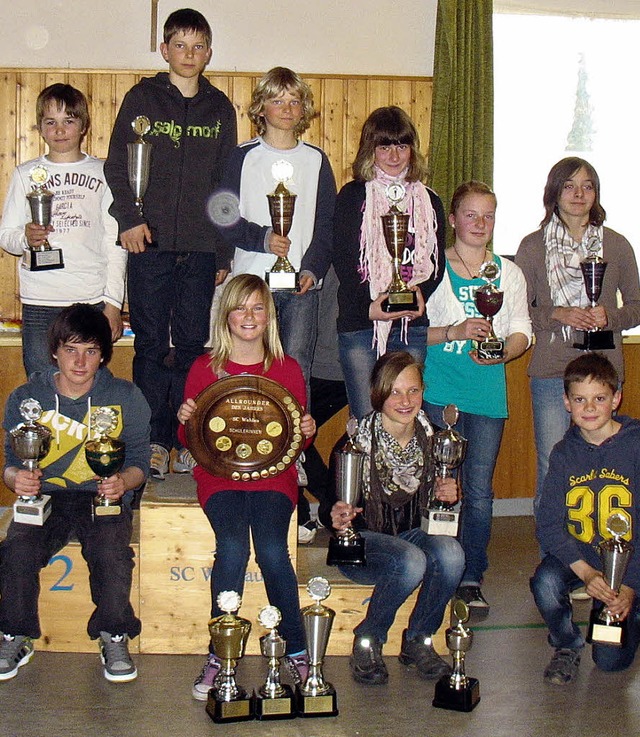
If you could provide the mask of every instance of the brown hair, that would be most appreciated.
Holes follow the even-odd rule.
[[[174,11],[170,14],[165,22],[163,29],[163,40],[165,44],[169,43],[174,35],[181,32],[188,33],[200,33],[204,36],[207,47],[210,48],[212,44],[212,33],[210,25],[204,16],[199,12],[192,9],[187,8]]]
[[[452,197],[450,209],[449,213],[455,215],[462,202],[467,195],[474,194],[490,196],[493,198],[496,208],[497,206],[497,199],[495,194],[491,188],[484,182],[473,180],[459,184]]]
[[[384,404],[391,394],[394,384],[398,377],[406,368],[415,367],[422,383],[422,367],[410,353],[403,351],[386,353],[377,360],[371,374],[371,388],[370,393],[371,403],[374,410],[380,412]]]
[[[60,311],[48,331],[48,347],[51,356],[55,355],[60,347],[68,343],[94,343],[99,346],[102,361],[102,365],[107,365],[112,357],[113,347],[111,329],[108,320],[102,311],[94,305],[80,303],[76,303]]]
[[[54,105],[58,111],[64,110],[67,115],[80,120],[84,136],[90,127],[90,117],[86,97],[81,91],[68,84],[60,83],[54,83],[41,91],[36,102],[36,120],[39,130],[48,106]]]
[[[545,209],[545,215],[539,226],[543,228],[549,223],[554,213],[559,216],[558,204],[564,184],[583,167],[594,186],[595,197],[594,202],[589,214],[589,223],[596,226],[601,226],[606,217],[606,212],[600,203],[600,180],[594,167],[584,159],[577,157],[566,157],[555,164],[549,172],[543,195],[543,202]]]
[[[316,114],[312,90],[306,82],[296,73],[286,67],[274,67],[264,75],[253,90],[251,102],[248,111],[248,116],[255,126],[259,135],[265,134],[266,128],[264,113],[264,106],[267,101],[277,97],[285,91],[298,95],[300,99],[303,113],[300,121],[294,130],[295,136],[300,136],[309,126]]]
[[[588,380],[595,381],[609,387],[615,395],[619,388],[619,377],[617,371],[609,360],[601,353],[590,352],[579,356],[568,363],[565,369],[564,376],[564,391],[567,396],[571,388],[571,384]]]

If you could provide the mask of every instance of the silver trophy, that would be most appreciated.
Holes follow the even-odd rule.
[[[435,433],[432,438],[432,457],[436,467],[436,474],[443,479],[451,476],[451,472],[463,463],[467,447],[467,440],[459,433],[451,428],[457,422],[459,415],[458,407],[452,403],[443,408],[443,420],[447,427]],[[453,508],[456,506],[436,499],[433,490],[426,516],[422,518],[422,529],[429,534],[456,536],[458,531],[458,521],[459,513]]]
[[[52,435],[51,430],[36,421],[42,416],[42,408],[38,401],[31,397],[22,401],[19,406],[19,411],[24,421],[10,431],[9,437],[12,450],[26,468],[32,472],[38,468],[39,463],[49,452]],[[14,520],[21,523],[42,526],[51,513],[51,497],[40,493],[34,496],[19,496],[14,505]]]
[[[209,621],[209,630],[214,654],[222,661],[222,667],[214,686],[209,692],[206,711],[214,722],[220,723],[250,720],[254,718],[253,700],[247,692],[236,683],[235,674],[238,660],[243,657],[251,627],[251,622],[234,614],[240,608],[242,601],[240,595],[234,591],[222,591],[217,598],[218,607],[226,613]]]
[[[352,415],[347,424],[348,443],[335,453],[335,470],[336,492],[338,499],[357,508],[362,492],[362,479],[363,467],[366,454],[359,448],[354,439],[358,429],[358,422]],[[366,565],[365,541],[353,528],[350,523],[346,529],[338,532],[330,538],[327,556],[327,565]]]
[[[392,260],[392,279],[387,289],[388,295],[381,304],[382,309],[388,313],[406,311],[404,310],[418,311],[418,302],[416,292],[407,285],[400,274],[400,268],[405,248],[409,225],[410,216],[399,209],[398,204],[404,199],[406,192],[405,188],[400,182],[394,182],[386,187],[386,194],[391,205],[389,211],[381,217],[385,244]]]
[[[97,436],[88,440],[85,444],[85,458],[90,468],[101,480],[106,479],[115,474],[122,468],[125,460],[125,443],[118,439],[110,437],[108,433],[117,428],[117,411],[110,407],[98,407],[92,412],[90,420],[90,429]],[[98,485],[98,493],[94,499],[93,513],[97,516],[116,515],[121,514],[121,507],[119,502],[108,499],[101,493]]]
[[[614,513],[607,518],[606,528],[612,537],[599,543],[598,548],[602,563],[603,576],[607,583],[614,591],[618,592],[625,576],[634,548],[633,544],[622,538],[630,531],[630,524],[628,518],[620,513]],[[624,637],[624,622],[619,620],[617,616],[610,613],[604,604],[592,610],[587,638],[590,641],[616,646],[622,646]]]
[[[262,655],[268,659],[268,672],[266,680],[260,687],[254,698],[256,719],[263,720],[290,719],[296,716],[294,696],[292,688],[280,682],[280,659],[285,655],[286,643],[276,629],[281,620],[281,613],[275,606],[266,606],[261,609],[258,616],[259,623],[270,631],[260,638],[260,646]]]
[[[580,264],[585,286],[586,293],[592,308],[596,306],[600,296],[607,264],[600,255],[601,243],[598,237],[594,235],[589,240],[587,245],[588,255]],[[614,349],[615,345],[612,331],[595,328],[593,330],[585,331],[582,343],[575,343],[573,347],[587,351],[594,351]]]
[[[331,594],[331,586],[325,578],[313,577],[307,584],[307,592],[314,601],[312,605],[305,607],[301,610],[305,632],[309,661],[309,672],[305,682],[296,686],[296,696],[298,715],[302,717],[311,717],[334,716],[338,715],[336,692],[332,684],[325,680],[322,671],[322,667],[335,614],[335,611],[320,604]]]
[[[30,209],[32,222],[43,227],[47,227],[51,224],[52,212],[52,202],[55,194],[46,188],[46,183],[49,178],[49,173],[46,167],[42,165],[37,165],[30,171],[30,178],[34,188],[26,195]],[[64,268],[63,256],[61,248],[52,248],[46,237],[44,241],[39,247],[29,247],[28,254],[28,268],[32,271],[40,271]]]
[[[149,119],[142,115],[136,117],[131,124],[134,131],[138,137],[137,141],[127,143],[128,163],[128,173],[129,183],[134,195],[136,206],[141,217],[143,216],[143,199],[148,185],[150,169],[151,156],[153,145],[144,140],[143,136],[149,132],[151,126]]]
[[[436,684],[434,699],[432,703],[434,707],[467,712],[471,711],[480,700],[479,680],[465,675],[465,655],[471,648],[473,640],[473,633],[463,625],[469,620],[469,606],[460,599],[456,599],[452,606],[451,618],[454,625],[446,630],[446,642],[453,659],[453,670],[451,675],[442,676]]]
[[[483,340],[478,342],[477,351],[478,357],[482,359],[503,359],[505,340],[496,336],[493,329],[493,318],[499,311],[503,305],[504,293],[496,287],[494,283],[500,276],[501,270],[497,263],[493,261],[486,261],[480,266],[479,275],[487,282],[483,286],[477,289],[474,296],[476,306],[481,315],[490,323],[490,333]]]
[[[272,174],[277,183],[275,191],[267,196],[273,232],[281,236],[287,236],[291,229],[297,195],[288,190],[285,183],[293,177],[293,166],[286,160],[275,161],[272,167]],[[271,270],[265,274],[265,279],[271,291],[296,292],[299,287],[299,274],[286,256],[278,257]]]

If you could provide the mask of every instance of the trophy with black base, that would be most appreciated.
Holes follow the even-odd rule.
[[[287,189],[285,182],[290,180],[293,175],[293,166],[287,161],[281,160],[274,163],[272,167],[272,176],[278,183],[274,192],[267,195],[273,232],[286,238],[291,228],[297,195]],[[286,256],[280,256],[276,261],[270,271],[265,273],[265,280],[271,291],[296,292],[299,287],[299,274]]]
[[[262,655],[268,659],[268,673],[265,681],[254,696],[255,715],[258,720],[278,720],[296,718],[296,713],[293,689],[280,681],[280,660],[285,654],[286,642],[278,632],[276,628],[281,620],[280,610],[273,606],[266,606],[259,611],[258,620],[262,626],[271,630],[260,638],[260,644]]]
[[[42,416],[41,404],[31,397],[22,401],[19,406],[19,411],[24,421],[10,431],[9,438],[12,450],[26,468],[32,472],[38,468],[39,461],[43,459],[49,451],[51,442],[52,434],[50,430],[36,421]],[[14,505],[14,520],[21,523],[42,526],[51,513],[51,496],[39,494],[32,496],[19,496]]]
[[[602,541],[598,546],[599,552],[602,562],[603,575],[606,582],[614,591],[618,592],[624,578],[634,547],[632,543],[621,538],[630,531],[630,524],[628,518],[620,513],[614,513],[607,518],[606,529],[613,537]],[[587,641],[616,646],[620,646],[624,643],[625,629],[625,622],[618,619],[617,615],[611,614],[604,603],[592,609],[587,637]]]
[[[601,247],[601,243],[596,235],[589,239],[587,246],[589,254],[580,264],[585,286],[586,293],[592,308],[597,306],[597,302],[600,297],[607,264],[599,254]],[[594,351],[614,349],[615,345],[612,331],[595,328],[584,332],[583,343],[574,343],[574,348],[587,351]]]
[[[134,131],[138,137],[136,141],[127,143],[128,165],[128,173],[129,183],[135,198],[135,204],[141,217],[143,216],[143,199],[148,185],[150,170],[151,155],[153,146],[142,137],[149,132],[151,126],[149,119],[142,115],[136,117],[131,124]]]
[[[243,657],[251,626],[251,622],[234,614],[241,607],[241,598],[236,591],[224,591],[219,594],[217,601],[219,607],[225,614],[212,619],[209,623],[209,630],[214,653],[222,661],[222,667],[213,688],[209,692],[206,711],[214,722],[220,723],[246,721],[254,719],[253,698],[236,683],[235,676],[237,661]]]
[[[386,190],[386,195],[391,204],[389,212],[381,217],[386,247],[392,259],[392,280],[387,290],[388,295],[381,303],[382,310],[388,313],[418,310],[418,302],[416,292],[407,285],[400,275],[400,267],[405,247],[409,223],[409,215],[400,211],[398,204],[404,199],[406,191],[403,185],[399,183],[391,183]]]
[[[335,453],[335,468],[336,492],[338,499],[355,507],[358,506],[362,490],[362,476],[365,454],[357,445],[354,438],[358,428],[356,417],[350,417],[347,426],[348,442]],[[337,532],[330,538],[327,556],[327,565],[366,565],[365,541],[353,528],[350,522],[347,528]]]
[[[96,433],[97,437],[88,440],[85,444],[85,458],[90,468],[102,481],[119,472],[125,462],[125,442],[111,437],[107,434],[116,428],[118,412],[110,407],[98,407],[92,412],[90,420],[90,430]],[[121,507],[119,502],[107,498],[101,493],[98,485],[98,494],[94,497],[93,506],[93,513],[97,516],[113,516],[121,513]]]
[[[487,283],[476,290],[474,299],[479,312],[490,324],[490,332],[483,340],[478,342],[477,349],[477,356],[482,359],[502,359],[504,355],[504,339],[496,337],[493,328],[493,318],[499,311],[503,305],[504,293],[496,287],[494,283],[500,276],[501,270],[497,263],[493,261],[487,261],[480,266],[479,274]]]
[[[338,715],[336,692],[332,684],[325,680],[322,671],[322,666],[334,617],[336,612],[320,603],[331,594],[331,588],[327,580],[321,577],[316,577],[309,580],[306,591],[315,603],[301,610],[304,625],[309,661],[309,672],[305,682],[296,686],[296,696],[298,715],[302,717],[322,717]]]
[[[467,447],[467,440],[459,433],[451,428],[457,422],[459,415],[458,407],[452,403],[443,408],[443,420],[447,427],[435,433],[432,438],[432,455],[436,468],[436,474],[441,478],[448,478],[454,469],[460,466],[464,460]],[[433,492],[426,515],[422,519],[421,528],[429,534],[456,536],[458,531],[459,513],[454,509],[455,505],[438,500]]]
[[[472,646],[473,633],[463,625],[469,620],[469,609],[467,603],[457,598],[452,607],[452,622],[456,624],[446,630],[446,642],[453,658],[453,670],[450,676],[442,676],[436,684],[434,698],[432,703],[434,707],[458,711],[469,712],[477,705],[480,700],[479,680],[466,676],[465,671],[465,656]]]
[[[26,195],[29,205],[33,223],[46,228],[50,225],[52,214],[52,202],[55,194],[46,188],[46,183],[49,177],[49,173],[46,167],[42,165],[37,165],[30,171],[30,178],[34,188]],[[62,249],[52,248],[46,237],[40,246],[28,248],[28,268],[32,271],[40,271],[64,268]]]

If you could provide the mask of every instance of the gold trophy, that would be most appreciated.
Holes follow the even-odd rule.
[[[270,631],[260,638],[261,653],[268,661],[268,672],[266,680],[260,687],[254,697],[255,715],[258,720],[294,719],[296,715],[293,689],[289,686],[281,683],[279,666],[280,660],[285,654],[286,642],[276,629],[281,620],[281,613],[275,606],[266,606],[261,609],[258,616],[259,623]]]
[[[580,265],[585,285],[586,294],[591,303],[592,308],[596,306],[601,293],[603,281],[607,264],[599,254],[601,249],[601,243],[597,236],[592,236],[587,245],[588,254],[586,258]],[[583,343],[574,343],[574,348],[587,351],[594,351],[614,349],[615,345],[612,331],[596,328],[584,332]]]
[[[504,293],[497,288],[494,283],[500,276],[501,270],[497,263],[493,261],[486,261],[480,266],[479,274],[487,283],[475,291],[475,301],[479,313],[490,323],[490,334],[477,344],[477,356],[482,359],[502,359],[504,355],[504,340],[495,336],[493,329],[493,317],[498,313],[502,306],[504,297]]]
[[[30,178],[34,188],[26,195],[31,212],[32,222],[40,226],[47,227],[51,224],[53,193],[46,188],[46,183],[49,178],[49,173],[46,167],[42,165],[37,165],[30,171]],[[28,269],[32,271],[50,270],[64,268],[63,256],[61,248],[52,248],[46,237],[44,241],[39,247],[29,247]]]
[[[31,397],[22,401],[19,406],[19,411],[24,421],[10,431],[9,437],[12,450],[30,472],[38,468],[39,463],[49,452],[52,434],[50,429],[36,422],[42,415],[41,404]],[[19,496],[14,505],[14,522],[42,526],[51,513],[51,497],[39,493],[34,496]]]
[[[471,648],[473,640],[473,633],[463,625],[469,620],[469,606],[460,599],[455,599],[452,608],[452,625],[455,621],[455,626],[449,627],[446,631],[446,641],[453,658],[453,670],[450,676],[442,676],[436,684],[434,698],[432,703],[434,707],[458,711],[469,712],[480,702],[479,680],[466,676],[465,671],[465,655]]]
[[[143,136],[149,132],[151,126],[149,119],[142,115],[136,117],[131,124],[134,131],[138,137],[136,141],[127,143],[129,184],[134,194],[136,206],[141,217],[143,216],[143,198],[147,188],[149,179],[152,145],[144,140]]]
[[[409,288],[400,275],[400,266],[405,246],[409,222],[409,215],[400,211],[398,204],[404,199],[406,191],[404,186],[399,183],[391,183],[386,190],[386,195],[391,204],[389,212],[381,217],[385,242],[392,259],[392,267],[393,271],[392,280],[387,290],[388,294],[380,306],[386,313],[399,312],[407,310],[418,311],[418,301],[415,291]]]
[[[446,478],[451,475],[452,470],[460,466],[464,460],[468,441],[459,433],[452,429],[459,417],[459,412],[455,403],[444,406],[442,415],[446,428],[435,433],[432,439],[432,456],[436,466],[436,472],[439,477]],[[427,516],[422,518],[421,528],[429,534],[456,536],[458,531],[458,521],[459,513],[454,510],[454,505],[436,499],[432,491],[432,495],[427,512]]]
[[[335,611],[321,604],[331,593],[330,583],[322,577],[314,577],[307,583],[307,593],[315,602],[301,610],[304,625],[309,661],[309,672],[305,682],[296,686],[296,696],[298,715],[302,717],[338,716],[336,691],[330,682],[325,681],[322,671],[322,666],[328,643],[329,636],[335,615]]]
[[[278,183],[274,192],[267,195],[272,226],[274,232],[278,235],[286,237],[290,231],[295,207],[295,202],[297,195],[288,190],[285,183],[293,177],[293,166],[287,161],[281,160],[274,163],[272,167],[272,176]],[[271,291],[296,292],[299,287],[299,274],[286,256],[278,257],[271,270],[265,274],[265,279]]]
[[[125,458],[125,444],[120,440],[111,437],[107,434],[117,427],[117,411],[110,407],[98,407],[93,412],[90,419],[90,430],[97,432],[97,437],[88,440],[85,444],[85,456],[88,466],[102,480],[106,479],[115,474],[122,468]],[[98,494],[94,497],[93,508],[93,513],[97,516],[117,515],[121,513],[121,507],[119,502],[108,499],[100,493],[98,485]]]
[[[601,541],[598,547],[602,563],[604,579],[613,590],[618,592],[624,578],[634,547],[632,543],[622,539],[630,531],[630,524],[628,518],[620,513],[614,513],[607,518],[606,528],[613,538]],[[624,621],[620,621],[617,616],[609,613],[606,605],[602,604],[593,608],[590,619],[587,641],[616,646],[622,646],[624,639]]]
[[[345,446],[334,453],[336,464],[335,473],[337,498],[356,507],[358,505],[362,490],[362,477],[365,454],[358,446],[354,439],[358,429],[358,424],[356,418],[351,416],[347,424],[347,432],[349,439]],[[327,556],[327,565],[365,565],[365,541],[353,528],[350,522],[347,528],[338,532],[330,538]]]
[[[218,607],[226,614],[211,619],[208,625],[214,654],[222,661],[222,667],[214,686],[209,692],[206,711],[214,722],[219,723],[245,721],[254,719],[253,699],[236,683],[235,676],[237,661],[243,656],[251,628],[251,622],[234,614],[240,608],[242,601],[240,595],[234,591],[222,591],[217,598]]]

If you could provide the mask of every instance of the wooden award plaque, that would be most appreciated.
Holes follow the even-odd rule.
[[[301,429],[302,408],[292,394],[277,382],[261,376],[243,374],[222,378],[203,390],[195,399],[197,408],[185,427],[188,447],[198,464],[214,475],[244,481],[263,479],[278,475],[295,462],[303,449],[304,439]]]

